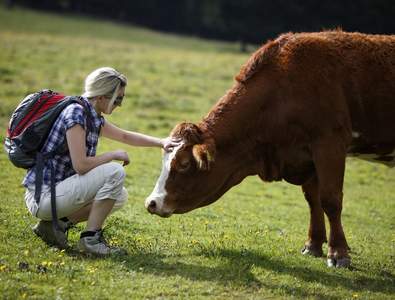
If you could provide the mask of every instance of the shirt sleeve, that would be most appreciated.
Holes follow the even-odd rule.
[[[77,103],[73,103],[68,106],[64,109],[62,113],[64,121],[65,131],[66,131],[74,126],[78,124],[85,128],[85,120],[84,111],[83,107],[79,104]]]

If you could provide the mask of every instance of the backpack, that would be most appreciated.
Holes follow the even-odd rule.
[[[52,158],[57,154],[62,154],[68,152],[67,141],[65,139],[63,144],[52,152],[44,154],[40,152],[50,132],[55,121],[66,106],[72,103],[78,103],[83,106],[87,119],[87,127],[90,131],[92,127],[92,117],[84,101],[78,96],[68,96],[49,90],[43,90],[26,96],[17,107],[13,113],[10,120],[4,144],[4,148],[7,153],[9,160],[17,167],[28,169],[34,167],[36,168],[35,192],[35,199],[38,205],[40,201],[43,178],[43,170],[45,161]],[[54,229],[59,230],[59,225],[57,221],[55,181],[54,167],[51,162],[51,207],[53,219]]]
[[[85,108],[84,102],[78,96],[65,96],[59,93],[54,92],[50,90],[44,90],[31,94],[25,97],[14,111],[11,117],[4,144],[5,150],[7,152],[9,160],[17,167],[28,169],[32,167],[36,164],[36,156],[43,146],[46,140],[54,122],[65,107],[72,103],[79,103]],[[67,144],[60,146],[61,149],[56,149],[55,153],[65,153],[67,150]]]

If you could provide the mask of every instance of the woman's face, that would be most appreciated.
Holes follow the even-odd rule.
[[[111,98],[110,98],[106,96],[102,96],[99,98],[99,102],[98,104],[100,112],[107,114],[111,114],[116,107],[121,106],[121,104],[125,94],[125,87],[121,87],[118,92],[118,94],[113,103],[111,103]]]

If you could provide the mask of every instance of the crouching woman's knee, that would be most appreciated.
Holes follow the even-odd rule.
[[[124,187],[125,173],[123,166],[118,163],[113,162],[102,165],[102,174],[104,178],[103,186],[100,188],[95,197],[95,200],[107,199],[111,199],[115,200],[114,208],[118,209],[123,206],[127,199],[127,192]]]
[[[126,174],[124,169],[122,165],[118,163],[114,162],[109,162],[108,165],[109,170],[108,174],[109,178],[108,179],[113,186],[113,193],[115,201],[115,203],[112,212],[118,210],[124,206],[128,198],[128,193],[126,189],[123,185],[124,185],[124,181]]]
[[[122,208],[126,203],[128,199],[128,193],[126,189],[126,188],[123,187],[121,193],[120,197],[117,199],[116,199],[115,203],[111,212],[114,212]]]
[[[105,163],[106,170],[105,170],[107,178],[107,180],[116,185],[119,184],[123,184],[126,174],[124,168],[121,164],[115,162],[111,162],[106,164]]]

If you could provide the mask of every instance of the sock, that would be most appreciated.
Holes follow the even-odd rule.
[[[80,234],[80,238],[88,237],[93,236],[99,231],[102,229],[98,229],[100,230],[92,231],[85,231]]]

